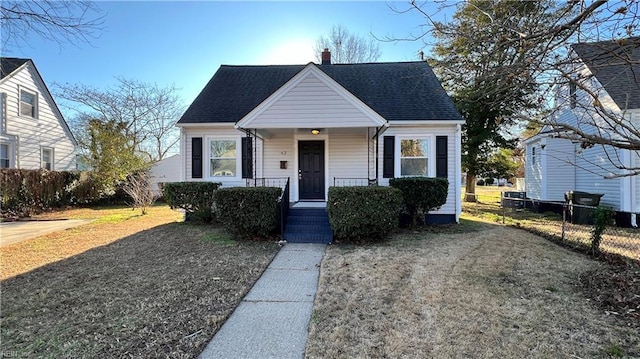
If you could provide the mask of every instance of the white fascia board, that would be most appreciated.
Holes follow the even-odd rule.
[[[313,63],[309,63],[308,65],[265,100],[257,106],[244,117],[236,123],[236,127],[243,128],[264,128],[261,126],[256,126],[252,123],[265,111],[284,96],[292,89],[305,79],[312,74],[317,76],[319,80],[361,111],[370,119],[373,121],[372,127],[382,126],[388,121],[381,116],[321,70]],[[347,127],[354,127],[352,126],[344,126]]]

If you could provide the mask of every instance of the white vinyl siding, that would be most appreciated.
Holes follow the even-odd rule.
[[[591,148],[587,149],[576,155],[576,164],[579,169],[576,172],[576,189],[584,192],[604,194],[599,203],[609,206],[616,210],[620,210],[621,197],[621,187],[620,178],[606,178],[604,177],[620,172],[609,162],[608,155],[612,158],[617,158],[616,150],[611,148],[597,145]]]
[[[304,79],[280,98],[268,107],[265,111],[258,115],[254,121],[260,124],[260,128],[310,128],[363,127],[373,126],[372,120],[365,115],[359,108],[347,100],[340,94],[325,84],[314,74],[310,74]]]
[[[457,191],[456,182],[456,178],[460,178],[456,174],[456,157],[461,155],[456,152],[456,147],[455,138],[456,134],[454,125],[448,126],[400,126],[394,127],[392,124],[379,139],[378,143],[379,159],[378,163],[379,185],[388,185],[390,179],[382,178],[382,173],[383,136],[396,136],[396,152],[398,153],[399,144],[397,139],[404,138],[431,138],[431,144],[432,153],[435,154],[435,149],[434,145],[436,136],[447,136],[448,141],[447,146],[448,151],[447,156],[447,169],[449,185],[447,199],[446,203],[438,210],[429,212],[435,214],[457,214],[456,210],[461,199],[456,195]],[[396,153],[395,159],[396,165],[395,177],[399,177],[399,157]],[[432,171],[429,176],[431,177],[435,176],[435,167],[431,165]],[[436,163],[433,160],[429,162]]]
[[[368,179],[368,151],[367,144],[366,129],[362,129],[362,133],[354,134],[338,134],[329,136],[329,186],[333,185],[334,178],[351,178]],[[354,181],[353,184],[361,184]],[[374,173],[371,178],[375,177]]]
[[[575,160],[574,144],[569,140],[564,139],[548,138],[544,149],[541,148],[541,154],[544,158],[545,168],[543,178],[545,182],[545,200],[554,201],[564,201],[564,193],[568,191],[576,189],[575,182],[575,168],[573,164]]]
[[[530,143],[526,146],[525,179],[527,194],[528,197],[534,199],[543,200],[543,193],[542,189],[543,173],[541,161],[539,160],[538,155],[540,147],[540,141],[538,140]]]
[[[284,178],[288,177],[293,179],[294,173],[294,161],[298,161],[295,157],[295,151],[294,140],[291,133],[282,134],[280,133],[273,136],[268,140],[259,142],[264,146],[264,163],[263,174],[265,178]],[[280,161],[286,161],[287,169],[280,169]]]
[[[3,95],[5,108],[3,110],[3,124],[6,137],[11,139],[13,146],[12,151],[15,155],[15,163],[13,167],[27,169],[41,169],[41,147],[53,148],[55,153],[53,167],[57,170],[76,170],[75,144],[70,133],[65,126],[64,121],[56,109],[52,98],[48,96],[45,85],[40,79],[35,70],[29,65],[14,73],[0,80],[0,91]],[[20,115],[20,92],[22,88],[37,94],[37,119]]]

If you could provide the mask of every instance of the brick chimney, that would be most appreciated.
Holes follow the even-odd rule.
[[[324,50],[322,53],[321,57],[322,61],[321,64],[324,65],[330,65],[331,63],[331,54],[328,48],[324,48]]]

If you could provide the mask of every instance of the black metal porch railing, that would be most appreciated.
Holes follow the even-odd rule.
[[[279,202],[280,202],[280,206],[281,216],[280,220],[281,222],[281,236],[284,236],[284,233],[288,217],[290,204],[289,183],[289,178],[287,178],[285,186]]]
[[[334,177],[333,186],[341,187],[354,186],[377,186],[377,179],[361,178],[342,178]]]
[[[283,188],[289,182],[289,177],[273,177],[271,178],[260,178],[246,179],[246,187],[276,187]]]

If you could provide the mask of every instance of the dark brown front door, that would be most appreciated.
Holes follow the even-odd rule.
[[[324,141],[299,141],[299,196],[300,200],[324,200],[325,196],[324,149]]]

